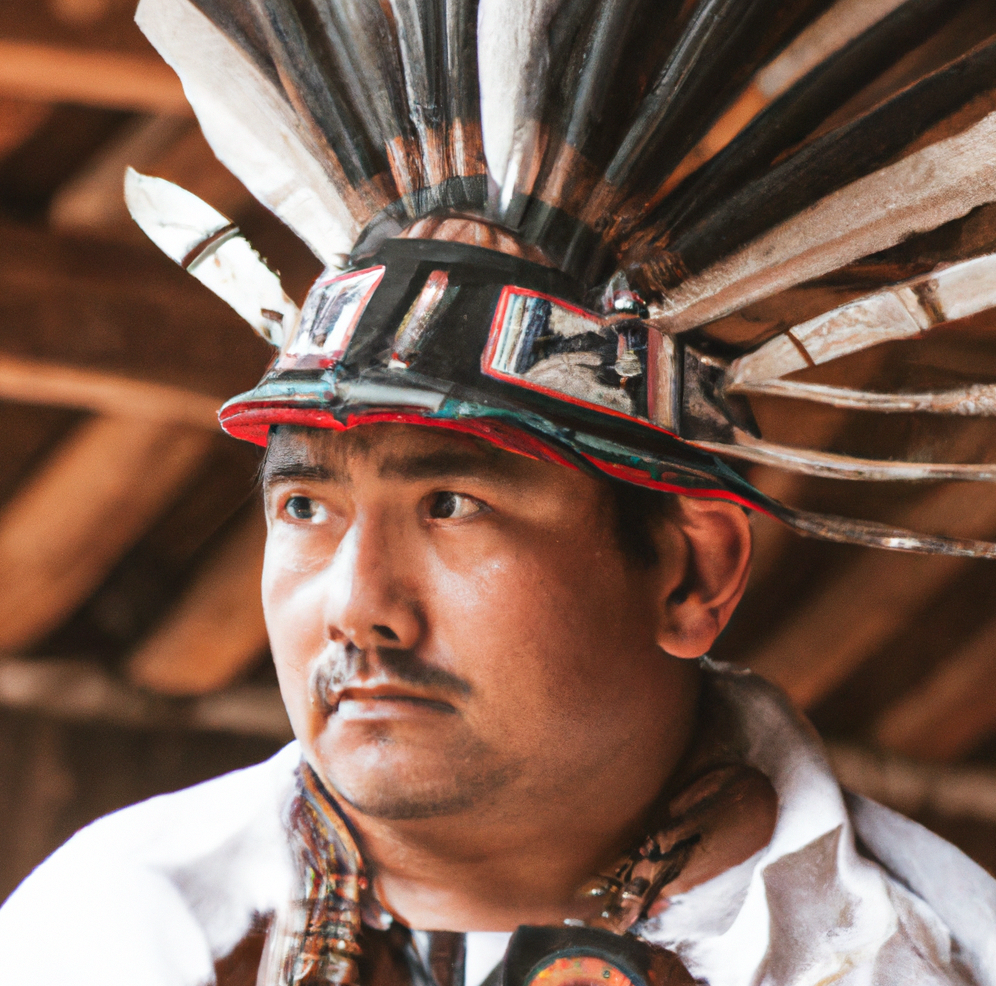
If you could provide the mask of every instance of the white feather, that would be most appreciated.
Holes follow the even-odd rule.
[[[506,205],[516,189],[529,191],[536,172],[539,138],[538,115],[545,95],[546,67],[549,62],[548,26],[561,0],[480,0],[478,12],[478,53],[483,141],[488,168],[500,189],[502,205]]]
[[[156,245],[230,306],[269,342],[278,346],[298,322],[299,309],[283,290],[280,281],[226,217],[192,193],[166,180],[142,175],[129,167],[125,181],[125,199],[132,217]],[[211,238],[231,227],[232,235],[221,237],[212,245]],[[195,252],[202,243],[206,247],[200,255]]]
[[[208,142],[221,162],[238,177],[248,189],[290,227],[327,266],[340,267],[351,249],[361,229],[334,186],[321,162],[316,159],[298,132],[293,110],[254,65],[211,21],[186,0],[141,0],[135,19],[147,37],[178,74]]]
[[[166,180],[141,174],[129,166],[126,170],[124,188],[126,204],[133,219],[159,248],[176,263],[183,265],[184,260],[199,244],[233,224],[227,217],[192,193]]]

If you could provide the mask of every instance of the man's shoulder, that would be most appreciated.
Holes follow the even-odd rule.
[[[884,867],[888,874],[927,903],[951,930],[956,940],[959,961],[969,968],[977,983],[996,983],[996,939],[991,932],[996,922],[996,880],[955,846],[908,818],[867,798],[848,792],[844,794],[861,849]]]
[[[53,971],[60,956],[94,952],[103,956],[92,968],[104,970],[102,982],[110,985],[118,981],[110,969],[141,970],[150,984],[196,983],[240,939],[256,916],[269,910],[286,894],[292,869],[282,816],[291,796],[301,749],[292,743],[268,761],[172,794],[159,796],[104,817],[79,832],[35,870],[0,909],[0,978],[5,984],[38,983],[38,956],[20,956],[20,942],[38,942],[38,927],[55,922],[61,931],[51,938]]]

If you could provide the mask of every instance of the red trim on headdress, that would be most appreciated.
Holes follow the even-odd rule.
[[[727,490],[708,488],[687,487],[671,481],[654,480],[643,471],[622,465],[603,461],[589,455],[583,457],[601,472],[634,485],[641,486],[664,492],[701,499],[719,499],[772,516],[767,510],[740,495]]]
[[[503,449],[538,460],[564,466],[577,471],[579,467],[553,445],[525,431],[495,420],[466,418],[460,419],[435,419],[418,412],[372,411],[348,415],[345,424],[329,411],[316,408],[296,408],[284,406],[235,405],[221,419],[222,426],[229,435],[266,447],[269,428],[274,425],[294,425],[343,431],[364,424],[386,423],[407,424],[443,428],[481,438]]]
[[[483,439],[507,451],[580,471],[578,465],[565,456],[552,444],[523,430],[499,421],[473,418],[453,419],[432,418],[418,412],[372,411],[349,415],[345,424],[330,412],[323,409],[254,404],[232,406],[221,419],[222,428],[232,436],[265,447],[270,426],[286,424],[344,431],[364,424],[391,423],[443,428]],[[646,472],[624,465],[606,462],[590,455],[583,455],[584,459],[601,473],[638,486],[695,498],[723,500],[764,513],[769,513],[746,498],[724,489],[689,487],[673,481],[654,480]]]

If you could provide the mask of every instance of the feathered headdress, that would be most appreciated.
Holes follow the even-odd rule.
[[[221,423],[232,435],[263,443],[270,425],[292,423],[341,428],[365,421],[415,421],[470,431],[514,450],[665,490],[730,499],[768,512],[806,534],[897,549],[996,557],[996,545],[894,531],[877,524],[794,511],[758,492],[718,456],[843,479],[996,479],[996,466],[862,460],[766,443],[751,414],[749,395],[772,394],[869,411],[992,416],[996,411],[996,387],[983,384],[923,393],[873,393],[785,379],[789,374],[889,341],[914,339],[996,303],[996,236],[969,235],[996,200],[996,38],[987,5],[959,0],[328,0],[141,0],[138,23],[178,73],[215,154],[328,265],[300,313],[226,217],[173,185],[131,173],[126,188],[133,216],[170,255],[220,294],[280,350],[259,387],[225,404]],[[838,308],[814,310],[799,301],[799,287],[866,263]],[[901,245],[937,229],[926,262]],[[772,320],[745,317],[772,300],[781,314]]]

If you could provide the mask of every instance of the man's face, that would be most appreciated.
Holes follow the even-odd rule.
[[[567,784],[583,792],[612,777],[613,765],[645,748],[668,710],[669,661],[655,643],[654,571],[628,561],[619,547],[611,493],[605,483],[561,466],[541,463],[441,429],[388,424],[365,426],[343,434],[313,429],[280,429],[272,440],[264,475],[269,532],[263,581],[264,608],[280,685],[295,732],[322,778],[359,812],[384,819],[424,818],[485,808],[512,817]]]

